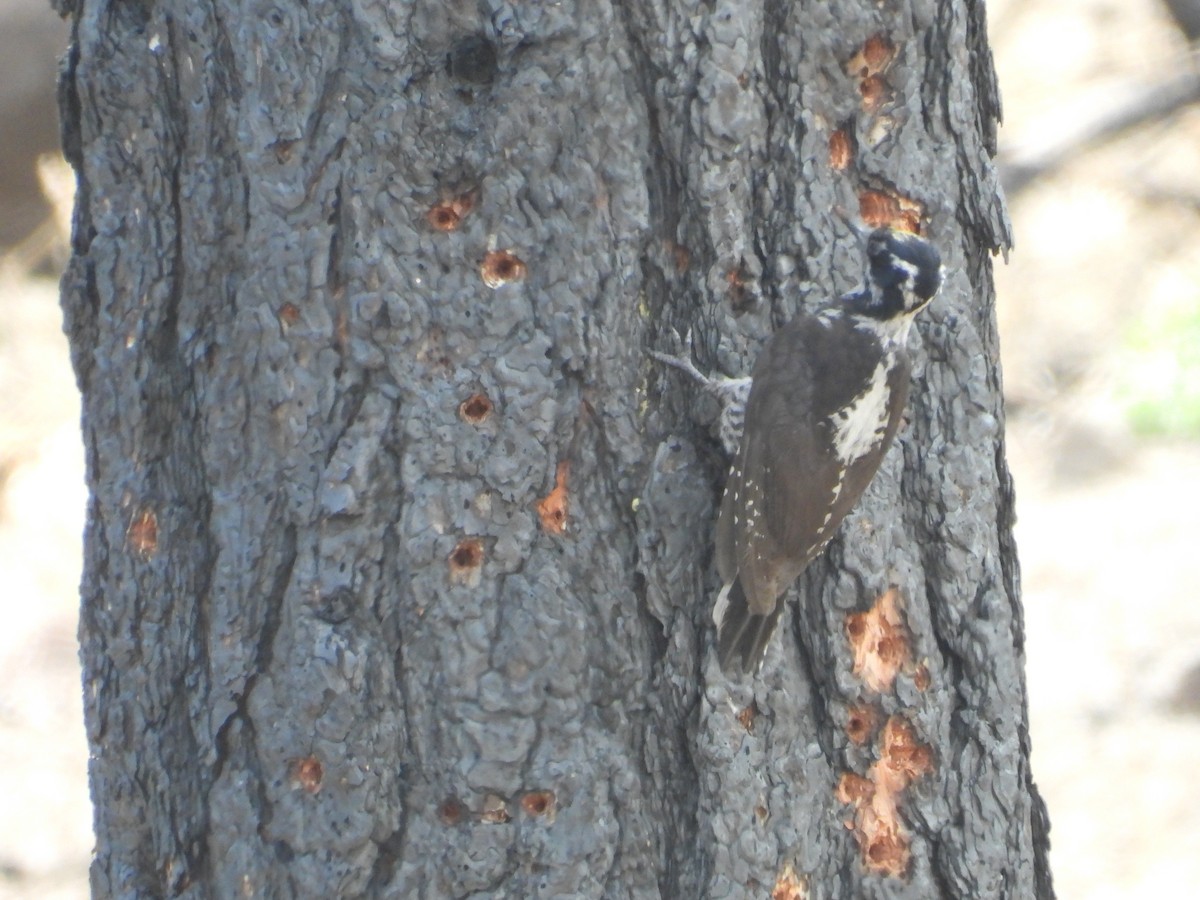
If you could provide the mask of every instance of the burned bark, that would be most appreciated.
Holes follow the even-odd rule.
[[[66,150],[79,175],[78,207],[62,300],[83,402],[91,495],[80,628],[98,843],[91,876],[96,896],[579,896],[1050,897],[1045,816],[1029,772],[1021,619],[989,254],[1010,241],[991,160],[998,101],[980,8],[957,0],[912,4],[691,4],[220,3],[77,3],[61,92]],[[949,264],[947,286],[919,329],[909,423],[864,502],[801,584],[760,680],[732,684],[719,675],[712,649],[710,537],[725,461],[697,417],[698,395],[643,352],[691,328],[705,365],[741,375],[774,326],[850,286],[860,262],[831,212],[837,204],[929,234]]]

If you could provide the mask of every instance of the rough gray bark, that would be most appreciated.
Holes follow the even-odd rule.
[[[531,897],[1051,897],[1045,816],[1029,772],[1020,609],[988,253],[1010,241],[991,163],[998,100],[979,6],[960,0],[878,3],[449,2],[84,2],[73,7],[74,42],[61,85],[67,153],[79,172],[79,200],[62,301],[82,392],[91,493],[80,628],[98,846],[91,876],[96,896]],[[675,326],[698,334],[701,362],[740,375],[775,324],[849,286],[860,260],[829,211],[859,199],[865,213],[913,219],[894,197],[918,202],[949,266],[946,289],[919,326],[910,426],[825,560],[811,569],[759,681],[724,681],[712,652],[710,535],[725,461],[695,416],[697,394],[643,355]]]

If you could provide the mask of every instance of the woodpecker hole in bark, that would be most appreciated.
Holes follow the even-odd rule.
[[[753,728],[755,720],[759,712],[756,704],[752,703],[738,712],[736,716],[738,722],[740,723],[747,733],[753,733]]]
[[[493,405],[489,398],[484,393],[475,393],[461,403],[459,407],[460,417],[469,424],[477,425],[481,424],[489,418],[493,410]]]
[[[286,302],[281,305],[277,311],[277,315],[282,325],[286,328],[296,324],[300,316],[300,310],[294,303]]]
[[[930,687],[932,679],[928,667],[923,663],[916,666],[913,678],[914,684],[918,691],[925,692]]]
[[[806,879],[797,874],[792,864],[787,862],[778,876],[770,896],[771,900],[805,900],[808,896]]]
[[[848,168],[853,160],[853,140],[845,127],[836,129],[830,136],[829,143],[829,166],[836,171],[843,171]]]
[[[488,287],[494,289],[506,284],[523,280],[527,271],[526,265],[519,257],[508,251],[491,251],[485,255],[480,267],[481,278]]]
[[[461,221],[461,217],[452,207],[449,203],[439,203],[428,210],[426,217],[431,227],[440,232],[452,232],[457,230]]]
[[[474,207],[477,199],[475,192],[469,191],[441,201],[430,208],[426,213],[426,219],[428,223],[434,230],[447,233],[456,231]]]
[[[898,672],[910,663],[909,634],[900,609],[900,595],[898,589],[892,588],[882,593],[870,610],[849,615],[845,623],[853,660],[853,672],[871,692],[883,693],[891,690]]]
[[[127,544],[132,551],[145,560],[151,558],[157,552],[158,540],[158,532],[157,517],[153,510],[142,508],[134,517],[128,528],[126,536]]]
[[[846,64],[846,73],[854,77],[863,78],[884,73],[890,68],[896,57],[898,48],[885,34],[878,33],[868,38]]]
[[[483,542],[476,538],[468,538],[459,542],[450,555],[449,560],[450,580],[452,584],[464,584],[468,586],[475,586],[479,581],[481,568],[484,558]]]
[[[556,808],[556,796],[553,791],[545,790],[527,792],[521,799],[521,806],[525,813],[534,817],[542,817],[553,816]]]
[[[444,825],[451,826],[459,824],[463,819],[467,811],[465,805],[456,797],[451,796],[444,799],[439,805],[437,811],[438,818]]]
[[[848,715],[845,728],[848,737],[853,744],[863,746],[870,741],[878,725],[879,713],[872,707],[864,705],[859,705],[851,708]]]
[[[851,772],[844,772],[840,778],[835,794],[837,801],[846,804],[855,804],[869,802],[874,794],[874,786],[870,780]]]
[[[878,190],[864,190],[859,195],[859,213],[864,223],[871,227],[887,227],[920,235],[924,208],[920,202],[893,192],[886,192]]]
[[[563,534],[567,528],[569,504],[568,479],[570,466],[568,460],[559,462],[556,471],[556,483],[554,489],[535,505],[543,529],[549,533],[559,535]]]
[[[323,764],[314,756],[310,755],[292,761],[290,768],[290,776],[293,787],[301,789],[311,795],[317,794],[321,789],[323,781]]]
[[[868,114],[876,112],[891,98],[891,89],[884,77],[877,75],[865,77],[860,83],[859,89],[863,108]]]

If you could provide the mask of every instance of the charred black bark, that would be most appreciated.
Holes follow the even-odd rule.
[[[764,5],[324,3],[77,3],[62,89],[65,143],[81,186],[63,302],[84,408],[91,494],[80,629],[97,830],[96,896],[762,896],[777,885],[806,884],[809,897],[1050,897],[1045,814],[1029,774],[1020,610],[989,254],[1010,240],[991,162],[998,102],[980,9],[968,3]],[[691,327],[704,364],[740,375],[774,326],[851,286],[859,256],[830,211],[857,205],[866,216],[923,228],[947,258],[948,284],[912,340],[916,362],[908,428],[827,557],[804,578],[760,681],[727,683],[712,654],[710,536],[725,462],[693,413],[697,395],[643,353]]]

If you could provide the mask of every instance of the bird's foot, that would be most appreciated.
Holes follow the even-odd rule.
[[[673,355],[654,350],[648,350],[650,356],[663,363],[674,367],[686,373],[705,387],[710,388],[714,380],[700,371],[692,361],[693,345],[693,338],[691,328],[682,339],[672,327],[671,331],[675,344],[684,346],[687,354],[681,355]]]

